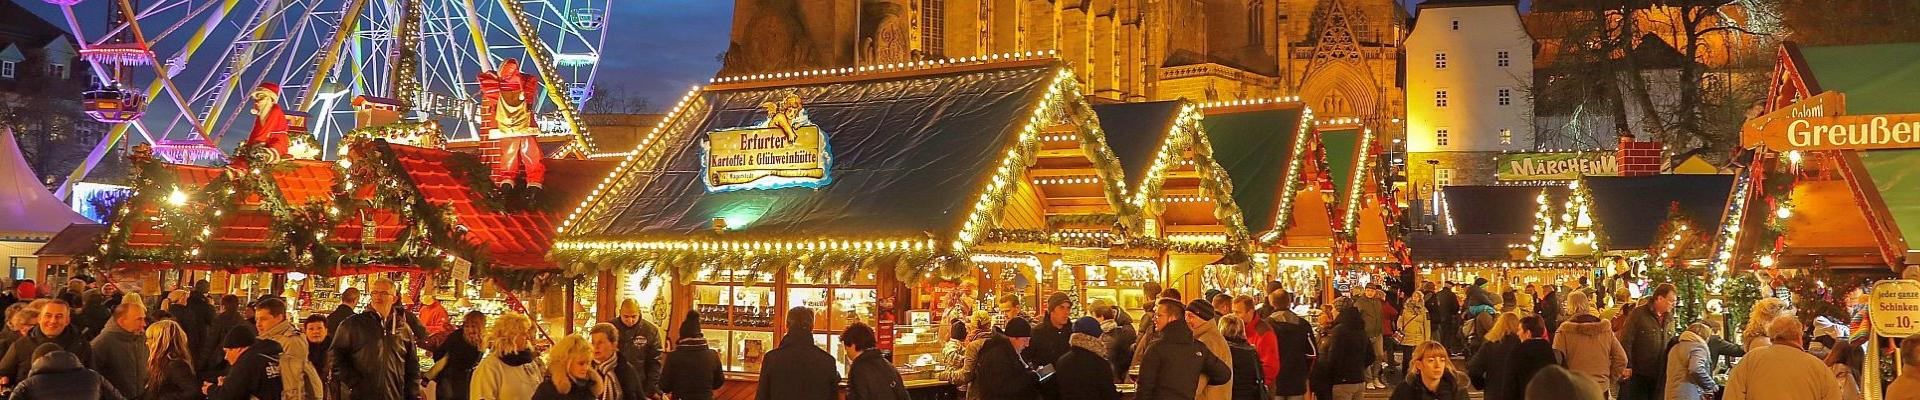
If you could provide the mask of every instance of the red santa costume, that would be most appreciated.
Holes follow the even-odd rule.
[[[483,130],[489,134],[487,139],[495,141],[500,153],[500,159],[493,171],[492,180],[502,186],[511,185],[518,174],[524,173],[527,186],[537,188],[542,186],[544,177],[543,153],[536,140],[539,133],[530,102],[536,95],[537,79],[531,76],[520,72],[517,59],[505,59],[496,71],[484,71],[479,76],[479,85],[482,91]]]
[[[277,156],[283,159],[289,158],[290,139],[288,135],[289,123],[279,102],[281,94],[279,85],[272,82],[264,82],[250,93],[254,106],[252,111],[256,116],[255,124],[246,140],[246,144],[258,144],[275,151]]]

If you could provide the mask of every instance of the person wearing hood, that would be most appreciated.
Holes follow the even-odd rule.
[[[1607,388],[1626,377],[1628,359],[1625,351],[1609,322],[1594,315],[1593,304],[1584,292],[1575,291],[1567,294],[1567,309],[1572,317],[1561,324],[1557,336],[1553,337],[1553,348],[1563,355],[1566,368],[1593,381],[1598,388]]]
[[[1032,334],[1032,326],[1025,317],[1012,317],[1000,331],[984,339],[978,350],[968,377],[962,378],[970,383],[969,398],[994,400],[1005,399],[1025,400],[1034,399],[1040,395],[1039,380],[1037,375],[1019,355],[1029,345]]]
[[[1069,346],[1072,301],[1065,292],[1055,292],[1048,296],[1040,325],[1034,329],[1032,344],[1025,349],[1021,355],[1033,368],[1051,364],[1064,354]]]
[[[34,361],[32,357],[34,349],[45,343],[53,343],[83,362],[91,360],[92,353],[90,344],[79,329],[71,326],[71,309],[66,303],[55,300],[50,300],[41,310],[37,326],[21,338],[13,342],[4,355],[0,357],[0,377],[4,377],[6,383],[19,382],[29,376]]]
[[[1232,363],[1231,353],[1226,340],[1214,322],[1221,315],[1212,307],[1212,303],[1197,299],[1187,304],[1185,320],[1195,340],[1207,347],[1210,352],[1223,360],[1232,369],[1240,368]],[[1229,373],[1229,381],[1223,385],[1214,385],[1200,384],[1196,396],[1197,400],[1228,400],[1232,398],[1232,375]]]
[[[1109,362],[1114,382],[1123,382],[1127,377],[1127,370],[1132,363],[1133,351],[1138,338],[1129,315],[1124,311],[1103,299],[1095,299],[1091,308],[1092,315],[1100,322],[1101,334],[1097,336],[1104,350],[1100,354]]]
[[[1537,372],[1527,385],[1526,392],[1526,399],[1587,400],[1605,400],[1609,398],[1605,396],[1600,386],[1594,383],[1582,374],[1570,371],[1557,365],[1550,365]]]
[[[509,313],[497,317],[488,345],[489,355],[478,364],[471,379],[469,394],[471,400],[513,400],[530,398],[545,378],[546,369],[538,361],[533,349],[533,334],[531,320],[523,314]]]
[[[282,350],[279,362],[284,392],[281,398],[287,400],[316,400],[324,396],[324,388],[317,370],[311,363],[310,358],[311,350],[306,339],[296,331],[285,301],[277,297],[269,297],[254,303],[251,311],[254,327],[259,333],[258,339],[278,343]]]
[[[623,400],[643,400],[657,397],[662,373],[662,347],[665,342],[661,340],[661,331],[656,325],[643,318],[637,300],[629,298],[622,301],[618,309],[618,317],[609,322],[613,324],[619,334],[620,365],[618,374],[631,379],[623,379],[620,383]]]
[[[765,355],[755,398],[762,400],[771,400],[777,396],[781,400],[832,400],[838,397],[837,387],[841,379],[838,372],[835,359],[827,352],[813,343],[813,335],[815,316],[813,309],[805,306],[795,306],[785,314],[786,332],[779,346]],[[683,323],[682,338],[687,336]]]
[[[698,311],[689,310],[683,321],[678,327],[678,338],[675,349],[666,355],[660,386],[661,393],[668,395],[675,399],[700,400],[711,400],[715,391],[725,384],[721,361],[717,352],[709,346],[700,327]],[[764,399],[769,398],[774,394],[767,392],[763,382],[757,397]],[[762,365],[769,368],[775,365],[770,360]],[[827,371],[833,371],[832,365],[827,365]]]
[[[1274,330],[1279,355],[1278,370],[1272,382],[1273,394],[1281,400],[1303,400],[1308,390],[1307,380],[1310,362],[1318,352],[1314,343],[1312,325],[1292,311],[1294,296],[1283,291],[1277,291],[1269,296],[1271,302],[1276,305],[1276,310],[1267,317]]]
[[[1057,371],[1048,382],[1058,394],[1058,400],[1117,400],[1121,398],[1116,388],[1112,365],[1103,355],[1109,347],[1101,342],[1105,334],[1099,321],[1092,317],[1082,317],[1073,322],[1070,340],[1071,348],[1053,364]]]
[[[1220,317],[1216,323],[1217,329],[1227,340],[1232,362],[1231,396],[1232,400],[1270,400],[1266,384],[1264,364],[1258,350],[1247,340],[1248,325],[1240,316],[1231,314]]]
[[[1317,398],[1331,400],[1359,400],[1365,389],[1367,367],[1375,362],[1371,344],[1367,339],[1364,318],[1357,308],[1346,306],[1338,310],[1333,318],[1332,332],[1327,340],[1319,362],[1313,363],[1310,380]]]
[[[282,375],[285,371],[280,363],[282,352],[279,342],[272,340],[257,340],[251,327],[239,326],[228,331],[220,344],[225,360],[230,366],[226,373],[208,393],[208,400],[237,400],[282,398],[284,391]]]
[[[90,364],[122,394],[128,397],[139,399],[145,396],[144,381],[148,373],[148,361],[150,354],[144,332],[146,327],[145,306],[137,303],[122,304],[112,314],[111,321],[105,326],[103,332],[89,343],[94,350]]]
[[[1470,390],[1465,374],[1454,366],[1448,350],[1438,342],[1428,341],[1417,344],[1409,352],[1413,360],[1409,367],[1405,382],[1396,386],[1389,399],[1394,400],[1468,400]]]
[[[877,348],[877,339],[873,329],[860,322],[854,322],[844,329],[839,338],[844,351],[852,358],[848,366],[847,389],[846,400],[911,400],[899,373],[886,354]]]
[[[1711,336],[1708,325],[1696,323],[1689,326],[1687,330],[1681,333],[1678,342],[1669,350],[1666,374],[1667,380],[1665,400],[1702,400],[1719,389],[1713,377],[1711,354],[1708,348],[1706,337]]]
[[[101,375],[84,367],[76,355],[60,350],[59,346],[52,344],[42,344],[38,349],[44,356],[35,358],[32,368],[32,376],[15,387],[11,399],[34,400],[101,399],[106,400],[118,400],[126,398]]]
[[[473,375],[479,363],[485,356],[481,346],[485,346],[486,315],[476,310],[463,315],[461,326],[450,333],[443,343],[432,352],[438,373],[431,378],[437,385],[436,396],[443,400],[463,400],[469,398]]]
[[[1147,344],[1147,351],[1139,358],[1140,374],[1136,400],[1195,400],[1203,386],[1223,386],[1231,382],[1233,368],[1223,359],[1194,338],[1191,324],[1187,322],[1188,314],[1187,306],[1174,299],[1162,298],[1154,306],[1153,323],[1160,337]]]

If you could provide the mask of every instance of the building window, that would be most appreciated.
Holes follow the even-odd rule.
[[[1512,129],[1499,129],[1500,144],[1504,145],[1512,145]]]
[[[1451,186],[1451,181],[1452,169],[1448,168],[1436,168],[1434,176],[1435,184],[1437,186]]]
[[[1511,105],[1511,89],[1501,88],[1497,90],[1497,104],[1501,106],[1507,106]]]
[[[944,53],[944,6],[945,0],[922,0],[920,8],[922,49],[929,57],[942,57]]]
[[[1456,31],[1460,30],[1460,26],[1461,26],[1459,19],[1456,18],[1451,20],[1451,29]]]
[[[1435,107],[1443,108],[1448,106],[1448,94],[1446,90],[1436,90],[1434,94],[1434,101]]]
[[[52,75],[58,76],[62,80],[70,78],[68,67],[66,64],[52,64],[51,69]]]
[[[8,61],[0,60],[0,77],[9,78],[14,78],[17,65],[15,61]]]
[[[1447,68],[1447,56],[1445,52],[1436,52],[1434,55],[1434,68],[1437,69],[1442,69],[1442,70]]]
[[[1435,134],[1436,145],[1441,146],[1449,146],[1449,130],[1444,128],[1440,129],[1436,129]]]
[[[1509,51],[1501,50],[1497,52],[1497,66],[1502,67],[1508,67],[1510,64],[1510,55]]]

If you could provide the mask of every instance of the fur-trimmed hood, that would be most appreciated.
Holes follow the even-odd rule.
[[[1080,333],[1074,333],[1070,335],[1069,342],[1071,346],[1089,351],[1097,355],[1105,356],[1105,347],[1102,343],[1099,338]]]

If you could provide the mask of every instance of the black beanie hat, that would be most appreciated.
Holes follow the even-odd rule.
[[[222,342],[222,348],[226,349],[241,348],[245,348],[254,344],[256,339],[252,329],[244,326],[236,326],[226,332]]]
[[[1219,316],[1210,303],[1200,299],[1195,299],[1188,304],[1186,311],[1195,315],[1205,320],[1213,320]]]
[[[1006,336],[1016,338],[1022,338],[1031,337],[1032,327],[1025,317],[1016,317],[1008,321],[1002,332]]]
[[[679,337],[683,339],[686,338],[693,338],[704,337],[700,325],[700,315],[697,311],[689,310],[678,329]]]

